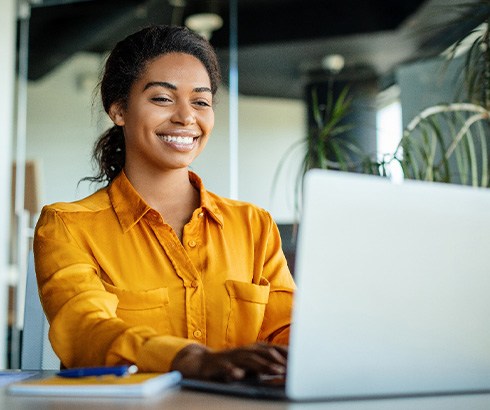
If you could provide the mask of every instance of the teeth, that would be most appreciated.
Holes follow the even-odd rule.
[[[171,136],[164,135],[160,137],[166,142],[170,142],[179,144],[188,145],[192,144],[194,138],[192,137],[185,137],[177,136],[179,137]]]

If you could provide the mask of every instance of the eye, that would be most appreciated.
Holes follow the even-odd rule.
[[[151,100],[157,103],[162,103],[171,102],[171,99],[167,97],[163,96],[159,96],[157,97],[152,97]]]
[[[197,100],[199,101],[195,101],[194,104],[195,104],[202,107],[211,107],[211,105],[208,101],[204,100]]]

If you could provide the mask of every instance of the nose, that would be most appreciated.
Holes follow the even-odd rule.
[[[183,125],[188,125],[192,124],[196,121],[193,108],[188,104],[184,102],[179,102],[181,103],[176,104],[171,118],[172,122],[177,123]]]

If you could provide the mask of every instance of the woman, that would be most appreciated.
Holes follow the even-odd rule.
[[[44,207],[35,231],[34,252],[41,300],[50,324],[50,340],[64,367],[112,365],[128,363],[136,364],[140,370],[162,372],[179,369],[186,377],[232,380],[259,373],[282,374],[286,371],[287,348],[294,283],[287,267],[276,225],[266,211],[247,203],[225,199],[207,191],[198,176],[187,169],[204,148],[214,126],[213,100],[220,80],[218,60],[212,46],[198,35],[180,27],[152,26],[133,34],[117,44],[107,60],[100,88],[103,105],[114,124],[97,142],[94,153],[100,167],[98,175],[90,179],[108,185],[89,197],[73,203],[59,203]]]

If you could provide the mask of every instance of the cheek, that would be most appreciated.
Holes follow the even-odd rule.
[[[212,114],[207,115],[204,121],[206,132],[209,134],[212,130],[214,127],[215,118],[214,116],[214,112],[210,113]],[[204,126],[203,127],[204,129]]]

